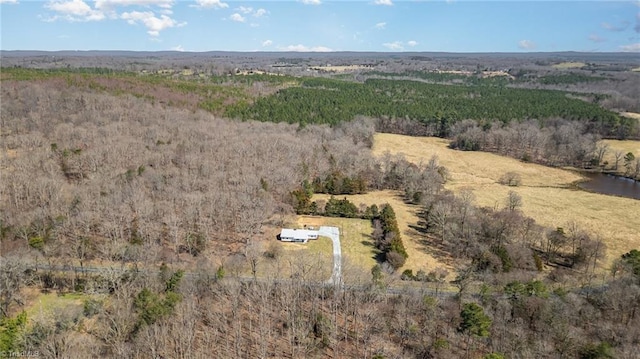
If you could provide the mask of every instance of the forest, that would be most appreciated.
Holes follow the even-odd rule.
[[[372,155],[375,131],[451,138],[451,146],[463,150],[487,151],[549,166],[599,166],[599,138],[638,138],[640,125],[607,105],[615,97],[625,103],[627,96],[533,87],[609,83],[598,74],[586,81],[583,74],[548,74],[548,67],[534,80],[467,79],[455,74],[419,75],[411,66],[392,77],[387,67],[352,75],[354,80],[327,74],[238,75],[228,64],[217,64],[220,70],[184,75],[179,67],[170,73],[123,71],[100,67],[41,69],[8,67],[1,70],[0,255],[0,356],[22,353],[51,358],[359,357],[370,358],[635,358],[640,337],[640,251],[631,248],[612,263],[605,263],[606,241],[574,222],[548,229],[523,213],[517,174],[501,180],[515,190],[493,207],[476,206],[471,191],[452,192],[443,186],[452,178],[435,156],[428,163],[416,163],[401,155]],[[275,235],[299,214],[364,219],[377,264],[369,269],[345,264],[343,286],[328,285],[317,269],[325,264],[311,255],[284,256]],[[440,268],[414,272],[402,266],[412,255],[397,221],[397,208],[383,202],[370,206],[350,202],[347,196],[390,189],[419,216],[413,226],[427,246],[449,261],[456,273]],[[328,201],[313,200],[314,194],[334,195]]]

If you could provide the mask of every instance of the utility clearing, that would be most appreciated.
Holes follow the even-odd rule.
[[[579,174],[573,171],[522,162],[515,159],[485,152],[468,152],[448,149],[449,141],[440,138],[407,136],[381,133],[375,135],[373,151],[375,156],[381,156],[388,152],[392,154],[404,154],[407,160],[415,163],[428,162],[433,155],[437,156],[440,164],[448,169],[450,178],[444,187],[457,193],[466,188],[474,192],[476,205],[502,208],[510,190],[514,191],[522,197],[524,214],[533,218],[540,224],[549,228],[566,227],[572,220],[591,233],[600,237],[607,246],[606,263],[610,263],[621,255],[632,249],[640,249],[640,201],[628,198],[617,197],[577,190],[573,183],[583,179]],[[517,172],[522,178],[522,184],[516,188],[500,184],[499,179],[507,172]],[[624,141],[625,146],[635,146],[628,143],[636,141]],[[412,258],[413,250],[408,253]]]

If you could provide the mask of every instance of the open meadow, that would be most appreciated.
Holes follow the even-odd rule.
[[[524,214],[533,218],[541,225],[551,228],[564,227],[572,220],[592,233],[601,237],[608,247],[606,263],[610,263],[624,253],[640,247],[640,201],[626,198],[591,193],[577,189],[571,184],[582,179],[576,172],[528,163],[486,152],[466,152],[449,149],[447,140],[427,137],[414,137],[390,134],[376,134],[373,149],[374,155],[381,156],[387,151],[393,154],[404,154],[408,160],[415,163],[426,162],[434,155],[438,156],[439,163],[447,168],[450,174],[450,178],[445,187],[456,192],[466,189],[471,189],[475,196],[475,204],[480,206],[503,207],[509,191],[513,190],[522,197]],[[518,187],[510,187],[499,183],[500,177],[509,170],[521,174],[522,184]],[[625,148],[634,147],[633,141],[623,141]]]
[[[556,64],[552,65],[553,68],[558,69],[570,69],[581,68],[586,66],[586,63],[582,62],[563,62]]]

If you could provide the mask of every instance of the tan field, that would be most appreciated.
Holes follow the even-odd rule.
[[[515,80],[515,77],[511,75],[507,72],[503,71],[483,71],[482,74],[483,77],[497,77],[502,76],[507,77],[513,80]]]
[[[615,159],[615,153],[619,151],[623,153],[623,156],[630,152],[634,154],[636,158],[640,158],[640,141],[622,140],[602,140],[599,144],[605,144],[609,146],[609,148],[605,154],[604,161],[607,161],[609,163],[609,167],[613,166]],[[619,168],[621,169],[624,161],[621,159],[619,164]]]
[[[333,258],[331,240],[327,238],[321,237],[317,240],[310,240],[307,244],[287,242],[281,242],[271,238],[266,246],[271,245],[278,246],[281,250],[281,254],[277,260],[262,259],[259,263],[258,268],[258,276],[264,277],[288,278],[295,273],[308,272],[307,279],[319,280],[320,281],[329,279],[331,275]],[[246,276],[251,275],[250,269],[246,264],[243,269],[242,274]],[[296,228],[295,224],[289,227]]]
[[[580,68],[586,66],[586,64],[581,62],[564,62],[557,64],[551,66],[554,68],[559,69],[563,69]]]
[[[631,199],[598,194],[577,190],[571,184],[581,178],[576,172],[520,162],[514,159],[484,152],[468,152],[458,151],[447,148],[448,141],[439,138],[415,137],[387,134],[376,134],[373,149],[375,155],[379,156],[388,151],[393,154],[403,153],[408,160],[417,163],[426,162],[434,155],[438,155],[439,163],[449,170],[451,178],[446,185],[447,190],[459,191],[465,188],[471,189],[475,195],[475,203],[481,206],[502,207],[510,189],[516,192],[523,198],[523,212],[534,219],[540,224],[550,228],[566,226],[568,222],[574,221],[603,239],[608,246],[607,259],[608,263],[629,250],[640,247],[640,201]],[[518,187],[509,187],[498,183],[498,179],[507,171],[518,172],[522,178],[522,185]],[[632,141],[622,141],[625,146],[635,146],[627,143]]]
[[[632,118],[640,120],[640,113],[628,112],[623,112],[620,114],[626,117]]]
[[[311,69],[318,70],[334,72],[347,72],[370,68],[369,66],[359,65],[352,65],[334,66],[329,65],[325,66],[316,66]]]
[[[457,74],[466,75],[470,75],[474,74],[470,71],[452,70],[437,70],[434,72],[439,73]]]

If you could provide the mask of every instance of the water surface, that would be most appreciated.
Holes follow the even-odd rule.
[[[578,184],[579,187],[594,192],[604,194],[613,195],[636,199],[640,199],[640,182],[626,178],[600,173],[584,173],[582,174],[590,180]]]

